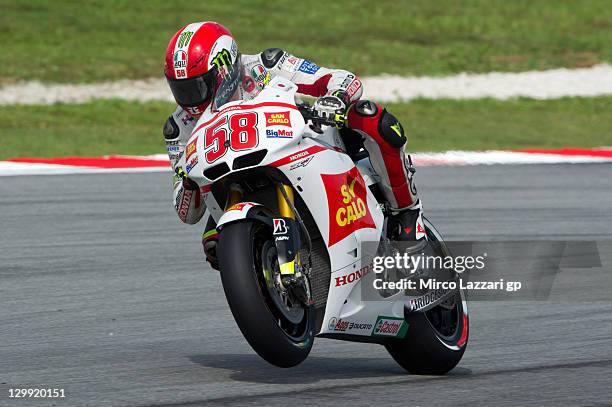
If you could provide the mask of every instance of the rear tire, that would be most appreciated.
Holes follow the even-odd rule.
[[[225,225],[221,231],[217,250],[222,283],[229,306],[240,330],[250,345],[264,360],[278,367],[292,367],[302,362],[308,356],[314,341],[313,317],[314,309],[310,307],[303,307],[303,315],[297,307],[286,310],[284,315],[279,306],[278,299],[273,298],[265,277],[263,269],[267,259],[274,257],[275,251],[271,231],[263,224],[249,219]],[[289,318],[283,316],[288,312],[294,312]]]
[[[468,337],[468,318],[463,306],[464,302],[459,297],[456,309],[459,319],[455,333],[449,337],[440,334],[430,321],[432,312],[437,312],[436,307],[424,314],[417,314],[406,318],[409,328],[406,338],[385,345],[386,349],[397,363],[412,374],[427,375],[444,375],[454,368],[460,361],[466,349]]]
[[[453,298],[423,313],[406,315],[405,319],[409,326],[407,336],[401,340],[396,340],[385,345],[386,349],[397,363],[412,374],[427,375],[444,375],[454,368],[460,361],[466,349],[469,335],[469,321],[464,293],[459,289]],[[428,220],[424,219],[425,226],[430,243],[440,255],[445,256],[450,254],[439,233]]]

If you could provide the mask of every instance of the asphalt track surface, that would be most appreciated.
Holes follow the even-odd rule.
[[[446,377],[408,376],[379,346],[318,339],[308,360],[299,367],[287,370],[271,367],[257,357],[239,333],[224,298],[218,274],[204,264],[199,240],[201,226],[180,225],[171,204],[169,173],[84,175],[0,178],[0,405],[114,406],[281,405],[397,405],[406,406],[461,405],[612,406],[612,301],[473,302],[470,309],[471,323],[469,348],[459,366]],[[612,164],[590,165],[563,165],[436,167],[418,169],[417,176],[428,214],[447,239],[549,239],[612,240]],[[67,398],[52,400],[9,400],[8,387],[65,388]],[[568,273],[569,282],[581,277]]]

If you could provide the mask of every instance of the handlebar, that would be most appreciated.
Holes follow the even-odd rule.
[[[310,121],[312,124],[312,129],[318,133],[322,133],[321,128],[322,125],[335,127],[339,126],[337,122],[331,119],[321,117],[316,115],[312,106],[306,102],[301,102],[297,104],[298,109],[307,123]]]

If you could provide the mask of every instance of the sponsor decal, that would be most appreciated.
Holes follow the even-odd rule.
[[[350,273],[343,276],[333,278],[335,282],[335,287],[344,286],[342,285],[350,284],[360,279],[369,273],[373,270],[373,264],[369,264],[361,269]]]
[[[355,331],[372,330],[373,324],[364,323],[344,320],[340,319],[334,317],[329,320],[328,326],[329,330],[333,331],[342,332]]]
[[[347,74],[346,78],[343,81],[340,86],[342,88],[348,88],[349,84],[355,79],[355,76],[352,74]]]
[[[422,219],[423,218],[419,215],[418,219],[417,217],[416,229],[416,233],[415,235],[417,240],[418,240],[425,237],[426,236],[426,232],[423,226]]]
[[[247,202],[240,202],[242,203],[238,203],[230,207],[227,211],[231,211],[235,210],[242,211],[245,207],[253,205],[251,203]]]
[[[238,57],[238,52],[237,45],[235,41],[232,41],[230,52],[232,56],[232,59],[236,59],[237,55]]]
[[[178,152],[180,150],[180,146],[176,145],[171,145],[167,146],[167,151],[170,152]]]
[[[394,124],[389,126],[398,136],[400,138],[402,137],[403,129],[402,131],[401,125],[398,121]]]
[[[411,311],[417,311],[422,310],[435,303],[439,300],[447,296],[448,294],[453,292],[452,290],[444,288],[440,288],[431,291],[420,297],[416,298],[410,299],[409,304]]]
[[[301,73],[302,72],[309,74],[313,74],[317,72],[320,68],[319,66],[312,62],[308,60],[303,60],[298,69]]]
[[[349,322],[348,330],[350,331],[353,330],[368,330],[372,329],[373,325],[373,324],[364,323],[354,322]]]
[[[179,36],[175,45],[173,60],[173,65],[175,77],[179,79],[187,76],[188,55],[186,51],[193,37],[194,33],[198,30],[202,23],[194,23],[187,26]]]
[[[288,232],[288,228],[287,228],[285,219],[279,218],[274,218],[273,221],[273,235],[283,235],[287,233]]]
[[[194,121],[193,117],[183,112],[181,112],[180,116],[181,122],[182,120],[183,125],[187,126],[190,123]]]
[[[359,90],[362,86],[362,85],[361,81],[357,78],[355,78],[350,84],[347,88],[347,93],[350,99],[351,98],[359,91]]]
[[[189,160],[191,156],[195,153],[196,153],[197,149],[196,145],[197,143],[197,136],[194,140],[187,144],[185,152],[186,152],[186,160]]]
[[[334,330],[336,326],[337,322],[337,318],[334,317],[330,319],[328,323],[328,329],[330,330]]]
[[[266,73],[265,76],[262,81],[257,82],[257,86],[261,89],[262,89],[269,83],[270,79],[270,74],[268,73]]]
[[[289,56],[286,61],[285,67],[284,65],[283,68],[290,72],[294,72],[298,69],[297,68],[303,59],[293,56]]]
[[[284,112],[275,112],[271,113],[265,112],[266,121],[266,126],[281,126],[292,127],[290,118],[290,114],[289,110]]]
[[[303,150],[296,153],[282,158],[271,163],[270,166],[274,166],[277,167],[282,166],[312,155],[322,151],[326,150],[326,148],[321,146],[314,146]]]
[[[293,131],[291,130],[286,130],[282,129],[276,130],[268,129],[267,128],[266,133],[267,138],[292,138],[293,136]]]
[[[198,115],[202,113],[202,111],[199,107],[195,106],[197,107],[185,107],[184,109],[191,115]],[[178,78],[178,75],[177,76]]]
[[[173,166],[176,165],[182,156],[183,154],[182,152],[178,153],[179,154],[172,152],[168,152],[169,158],[173,164]]]
[[[291,165],[289,169],[291,170],[295,170],[295,169],[307,166],[312,160],[314,157],[311,156],[297,163]]]
[[[349,172],[337,174],[321,174],[322,179],[326,191],[329,210],[329,236],[328,247],[342,240],[357,230],[365,228],[375,228],[375,224],[367,204],[367,192],[365,183],[357,168],[353,167]]]
[[[282,67],[286,60],[287,60],[288,55],[285,51],[279,60],[276,65],[278,67]]]
[[[197,165],[198,161],[198,157],[196,156],[187,164],[186,168],[186,172],[188,173]]]
[[[245,92],[250,93],[254,91],[256,85],[252,77],[248,76],[245,75],[243,79],[242,86],[245,91]]]
[[[257,81],[264,81],[265,78],[267,73],[266,69],[260,64],[256,64],[251,70],[252,77]]]
[[[188,211],[190,202],[194,191],[182,189],[182,195],[181,202],[179,208],[179,218],[183,221],[185,221],[187,216]]]
[[[179,189],[178,193],[176,194],[174,208],[178,211],[180,207],[180,200],[182,197],[183,188],[182,185]],[[176,173],[173,177],[175,181],[179,181],[181,180]]]
[[[175,52],[174,57],[174,67],[175,69],[182,68],[186,68],[187,64],[187,53],[183,50],[179,50]]]
[[[404,338],[406,334],[408,329],[408,325],[403,318],[379,316],[376,322],[372,331],[371,336]]]
[[[215,55],[215,57],[211,60],[210,64],[215,66],[219,71],[223,77],[233,70],[233,66],[232,61],[232,57],[230,51],[224,48]]]
[[[188,45],[191,38],[193,36],[194,32],[190,31],[185,31],[180,34],[179,39],[177,43],[177,47],[179,48],[183,48],[187,46]]]

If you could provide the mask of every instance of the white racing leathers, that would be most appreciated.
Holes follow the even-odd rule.
[[[357,102],[362,94],[362,83],[356,75],[345,70],[321,67],[308,60],[294,56],[279,49],[273,48],[256,55],[241,55],[245,73],[239,91],[241,99],[247,100],[253,97],[274,77],[280,76],[293,82],[299,87],[297,92],[316,97],[331,95],[339,96],[348,105],[352,104],[348,115],[349,119],[348,124],[362,139],[366,148],[370,154],[373,165],[379,173],[385,195],[393,209],[399,210],[417,205],[416,191],[409,180],[410,173],[405,169],[403,146],[406,140],[401,126],[394,117],[375,103],[364,101]],[[176,111],[168,118],[163,131],[170,161],[174,170],[179,167],[188,172],[187,164],[184,157],[186,145],[196,122],[182,108],[177,107]],[[174,176],[174,206],[181,221],[190,224],[196,224],[205,213],[205,207],[199,190],[189,190],[179,178]],[[214,223],[207,222],[208,227],[214,228]]]

